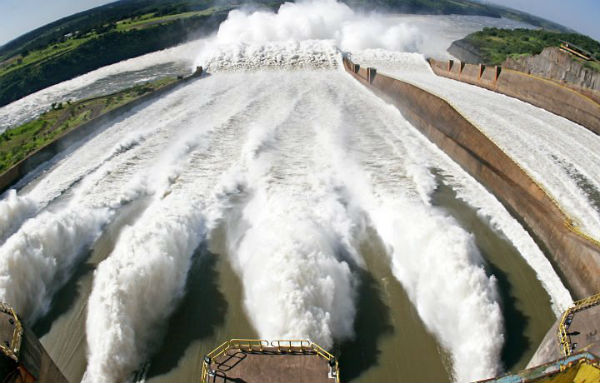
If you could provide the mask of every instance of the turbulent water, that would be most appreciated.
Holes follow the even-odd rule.
[[[42,113],[50,109],[52,103],[59,102],[73,101],[112,93],[142,83],[166,77],[174,77],[178,75],[187,75],[192,72],[191,65],[204,41],[200,40],[152,53],[104,67],[75,78],[41,90],[0,108],[0,133],[12,127],[16,127],[36,117]]]
[[[582,230],[593,237],[600,238],[600,214],[597,197],[600,185],[600,140],[597,135],[584,127],[566,119],[516,99],[463,83],[435,76],[421,55],[408,55],[376,50],[355,54],[355,60],[366,65],[375,65],[383,72],[423,88],[446,99],[472,121],[522,167],[536,181],[551,195]],[[586,180],[586,187],[582,188],[576,175]]]
[[[504,369],[502,352],[507,338],[506,308],[512,304],[502,299],[499,280],[478,248],[475,237],[445,210],[431,202],[442,175],[458,196],[490,221],[492,229],[509,240],[535,272],[557,314],[572,302],[568,293],[535,243],[497,200],[409,124],[395,108],[378,99],[341,70],[341,49],[368,48],[349,45],[356,28],[370,29],[378,20],[357,15],[339,3],[325,1],[283,6],[279,14],[234,12],[216,36],[196,50],[196,62],[211,70],[211,75],[194,81],[133,112],[57,157],[44,169],[35,170],[19,190],[6,193],[0,203],[0,298],[15,307],[31,325],[45,320],[57,302],[52,298],[68,282],[105,232],[127,211],[131,222],[121,228],[94,273],[92,286],[82,291],[86,344],[85,381],[123,381],[141,367],[162,345],[168,319],[186,295],[189,271],[197,258],[207,256],[201,249],[224,240],[225,256],[242,288],[241,304],[256,334],[263,338],[308,338],[328,348],[358,339],[355,319],[362,315],[358,302],[371,262],[361,244],[375,236],[384,248],[381,257],[408,297],[418,316],[402,321],[420,321],[439,344],[437,364],[446,364],[448,376],[461,382],[491,377]],[[410,25],[385,30],[375,47],[400,50],[412,47]],[[397,55],[418,68],[412,54]],[[231,41],[239,33],[247,37],[246,41]],[[294,14],[300,26],[288,27]],[[40,95],[21,101],[23,107]],[[367,59],[378,59],[372,51]]]

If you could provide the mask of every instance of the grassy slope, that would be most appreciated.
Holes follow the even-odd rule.
[[[45,146],[68,131],[75,129],[84,123],[107,112],[132,101],[152,91],[174,82],[175,78],[166,78],[141,85],[109,95],[83,100],[73,103],[68,103],[53,105],[53,109],[45,113],[35,120],[26,123],[18,127],[6,131],[0,135],[0,173],[8,169],[35,151]]]
[[[559,46],[563,40],[573,43],[588,51],[598,60],[600,60],[600,43],[586,36],[574,33],[560,33],[543,30],[538,30],[518,29],[512,30],[492,28],[484,28],[484,30],[470,34],[463,40],[477,49],[483,58],[485,63],[493,65],[501,64],[508,57],[539,54],[544,48],[554,46]],[[599,69],[600,65],[594,62],[590,62],[585,65]]]

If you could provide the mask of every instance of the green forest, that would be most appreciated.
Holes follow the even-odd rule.
[[[544,48],[553,46],[558,47],[564,41],[574,44],[590,53],[596,60],[600,60],[600,43],[587,36],[575,33],[561,33],[544,30],[514,29],[516,30],[492,28],[484,28],[483,30],[469,35],[463,40],[475,48],[483,59],[486,64],[494,65],[498,65],[505,61],[507,57],[517,57],[525,55],[532,55],[539,54]],[[600,69],[600,67],[597,62],[586,62],[586,65],[596,69]]]

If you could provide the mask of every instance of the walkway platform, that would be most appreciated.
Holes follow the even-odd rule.
[[[234,340],[225,343],[206,356],[203,362],[203,382],[219,383],[232,382],[257,382],[272,383],[276,382],[337,383],[339,375],[337,360],[330,354],[319,346],[307,340],[295,341]]]
[[[593,297],[589,298],[587,304],[580,308],[576,307],[563,317],[562,327],[559,333],[564,332],[562,339],[564,348],[568,351],[567,355],[580,351],[585,351],[596,355],[600,355],[600,294]]]

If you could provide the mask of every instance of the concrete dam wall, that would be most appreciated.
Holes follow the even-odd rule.
[[[570,223],[570,219],[537,183],[490,139],[443,99],[413,85],[379,74],[373,68],[362,68],[344,58],[344,68],[357,80],[400,110],[404,117],[481,183],[496,195],[499,199],[525,226],[549,257],[557,271],[575,297],[583,298],[594,294],[600,290],[600,243],[577,232]],[[485,82],[493,81],[494,73],[489,71],[483,78]],[[475,68],[479,71],[478,66],[467,67],[468,76],[477,76],[478,72],[470,73]]]
[[[558,47],[546,47],[540,54],[520,57],[516,58],[508,57],[503,64],[504,67],[571,84],[581,88],[588,89],[593,91],[600,92],[600,72],[593,69],[585,67],[582,61],[574,59],[572,54],[570,54]]]
[[[485,88],[512,97],[539,107],[566,118],[587,128],[595,133],[600,135],[600,105],[591,95],[584,92],[579,92],[574,89],[550,80],[498,66],[486,66],[482,64],[469,64],[457,61],[440,61],[429,59],[431,67],[435,74]]]

